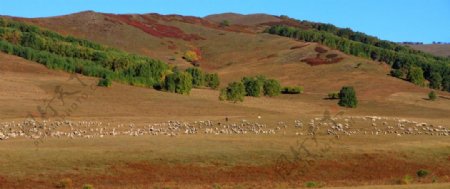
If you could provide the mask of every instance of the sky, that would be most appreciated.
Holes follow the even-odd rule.
[[[5,15],[23,17],[43,17],[63,15],[88,10],[107,13],[145,13],[178,14],[203,17],[212,14],[231,12],[244,14],[261,13],[276,15],[286,15],[293,18],[318,22],[330,23],[340,27],[346,27],[372,35],[387,40],[398,42],[409,41],[429,43],[435,41],[450,42],[450,0],[0,0],[0,15]]]

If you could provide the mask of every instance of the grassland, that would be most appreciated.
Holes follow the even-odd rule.
[[[445,136],[417,135],[359,135],[341,136],[338,140],[325,134],[317,135],[317,145],[311,139],[311,135],[296,135],[300,131],[291,126],[295,119],[307,123],[313,118],[322,117],[326,110],[334,115],[340,112],[345,116],[381,116],[389,118],[400,118],[450,127],[449,93],[439,92],[437,101],[426,100],[429,90],[387,75],[390,69],[383,64],[346,55],[315,43],[305,43],[281,37],[257,33],[245,27],[224,29],[211,26],[161,18],[156,15],[147,15],[161,23],[180,28],[187,34],[196,33],[206,40],[187,41],[179,39],[154,37],[134,27],[124,24],[102,14],[88,12],[68,16],[30,20],[26,21],[63,33],[85,38],[127,51],[161,59],[183,68],[191,66],[180,57],[185,50],[200,47],[203,57],[200,67],[208,71],[219,73],[223,85],[231,81],[239,80],[243,76],[263,74],[280,80],[283,85],[303,85],[306,93],[299,95],[282,95],[278,97],[246,98],[243,103],[229,103],[218,100],[219,91],[204,89],[194,89],[189,96],[166,93],[151,89],[115,83],[109,88],[85,88],[76,78],[88,85],[95,85],[99,79],[50,70],[41,65],[13,56],[0,53],[0,122],[23,121],[29,113],[39,115],[37,108],[54,97],[58,86],[67,92],[81,92],[64,98],[65,103],[58,101],[54,108],[63,113],[83,93],[90,94],[65,118],[76,121],[99,121],[113,125],[133,123],[140,126],[172,120],[191,122],[203,120],[239,122],[243,119],[264,124],[274,128],[282,121],[290,124],[284,135],[281,131],[271,135],[208,135],[204,134],[168,136],[106,136],[102,138],[46,138],[36,145],[35,140],[19,138],[0,141],[0,188],[53,188],[63,179],[70,179],[76,189],[88,183],[98,188],[293,188],[304,187],[306,182],[313,181],[324,187],[359,188],[448,188],[450,180],[450,138]],[[343,85],[354,85],[360,102],[357,109],[339,108],[337,101],[324,99],[328,93],[339,90]],[[300,60],[319,54],[314,50],[317,46],[327,49],[327,54],[336,54],[344,60],[335,64],[311,66]],[[297,153],[298,141],[309,140],[305,147],[319,157],[299,160]],[[363,130],[373,128],[370,122],[359,122],[352,127]],[[431,172],[426,178],[418,178],[415,174],[418,169],[426,169]],[[414,178],[409,184],[399,185],[407,174]],[[231,32],[240,28],[246,32]],[[177,49],[170,49],[168,45],[174,45]],[[49,116],[53,121],[59,117]]]

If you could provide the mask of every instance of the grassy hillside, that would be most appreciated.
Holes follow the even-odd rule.
[[[373,100],[387,97],[400,91],[420,92],[427,91],[409,84],[401,80],[392,78],[388,76],[390,68],[377,62],[362,58],[347,55],[341,52],[316,43],[302,42],[287,38],[261,33],[264,28],[233,25],[222,27],[218,24],[201,18],[172,15],[165,16],[156,14],[134,15],[125,16],[126,20],[118,15],[114,15],[92,12],[84,12],[76,14],[57,17],[30,19],[14,18],[23,21],[64,34],[68,34],[93,41],[126,51],[156,58],[165,61],[170,65],[186,68],[192,65],[183,59],[184,53],[188,50],[200,51],[201,57],[199,64],[202,69],[211,72],[217,72],[221,79],[222,87],[232,81],[240,80],[243,76],[257,75],[262,74],[280,80],[283,85],[297,85],[304,86],[306,92],[317,93],[318,96],[326,96],[327,93],[338,90],[344,85],[351,85],[356,87],[362,99]],[[199,38],[195,40],[187,40],[172,36],[156,36],[150,32],[146,32],[145,27],[153,27],[168,29],[171,33],[182,30],[183,35],[195,35]],[[316,76],[321,73],[321,77]]]

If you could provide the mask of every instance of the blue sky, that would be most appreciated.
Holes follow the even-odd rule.
[[[450,42],[450,0],[283,0],[166,0],[0,0],[0,15],[5,15],[25,17],[43,17],[60,15],[89,10],[112,13],[145,13],[178,14],[196,16],[205,16],[211,14],[227,12],[233,12],[246,14],[255,13],[264,13],[276,15],[286,15],[298,19],[329,23],[342,27],[346,27],[385,39],[393,41],[416,41],[428,43],[435,41]]]

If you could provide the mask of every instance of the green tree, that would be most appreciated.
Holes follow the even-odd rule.
[[[224,100],[236,102],[240,101],[242,102],[244,98],[245,94],[245,88],[242,82],[231,82],[233,83],[229,83],[227,87],[221,90],[221,92],[219,98],[220,100]]]
[[[428,94],[429,100],[435,101],[433,100],[436,100],[437,96],[435,92],[433,91],[432,91]]]
[[[202,70],[199,69],[201,68],[191,67],[186,70],[187,74],[188,72],[192,77],[192,84],[194,87],[198,87],[206,85],[205,84],[205,75]]]
[[[206,86],[211,88],[213,89],[217,89],[220,84],[220,80],[218,74],[216,73],[212,74],[206,74],[205,80],[206,84]]]
[[[242,80],[243,85],[244,83],[245,88],[246,96],[250,96],[259,97],[261,93],[263,87],[263,83],[258,80],[257,78],[253,77],[244,77]]]
[[[443,80],[441,76],[438,72],[433,72],[430,76],[430,80],[429,78],[430,84],[430,88],[436,89],[440,89],[441,88],[441,84]]]
[[[166,91],[171,92],[173,92],[181,94],[189,94],[192,87],[192,77],[189,73],[185,72],[180,72],[178,71],[173,73],[166,76],[165,79],[163,87]]]
[[[349,86],[343,86],[339,93],[339,97],[340,99],[338,103],[341,106],[346,107],[353,108],[357,107],[358,102],[357,100],[356,93],[353,87]]]
[[[411,67],[410,67],[407,78],[409,81],[417,85],[423,86],[424,84],[425,79],[423,74],[423,70],[419,67],[413,66]]]
[[[272,97],[274,96],[278,96],[279,95],[281,91],[281,87],[280,83],[276,80],[272,79],[269,79],[265,81],[263,87],[264,95]]]

